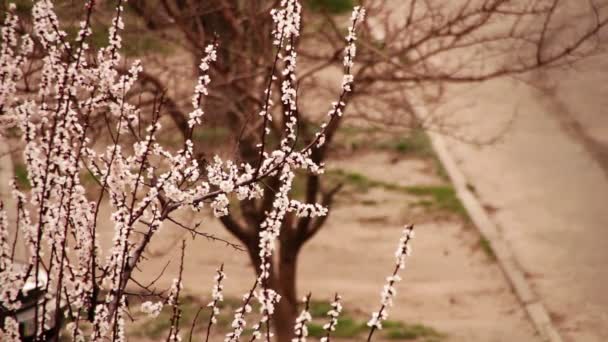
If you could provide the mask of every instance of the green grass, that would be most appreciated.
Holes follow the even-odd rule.
[[[134,335],[155,340],[165,337],[171,325],[172,307],[166,305],[157,318],[146,318],[143,322],[133,333]],[[181,304],[180,307],[181,311],[180,326],[189,328],[201,306],[203,307],[197,319],[197,329],[205,328],[209,318],[210,309],[197,298],[190,296],[185,296],[180,299]],[[232,313],[232,303],[225,303],[223,311],[218,318],[217,326],[224,327],[229,325],[231,321],[230,316]]]
[[[431,185],[429,186],[411,186],[405,187],[406,192],[413,195],[431,198],[434,204],[438,209],[453,212],[465,217],[468,215],[466,210],[457,196],[454,188],[450,185]]]
[[[19,163],[14,165],[14,174],[17,184],[20,189],[22,189],[26,190],[31,188],[31,185],[28,176],[28,172],[27,167],[23,164]]]
[[[361,320],[357,320],[347,316],[343,316],[338,319],[338,323],[335,330],[331,335],[332,337],[343,338],[352,338],[357,336],[368,329],[365,321]],[[319,338],[325,336],[326,332],[323,328],[323,323],[310,322],[308,325],[309,336]]]
[[[195,141],[209,143],[218,143],[225,142],[226,138],[229,136],[230,132],[228,128],[224,127],[197,127],[193,133],[192,139]]]
[[[482,250],[487,256],[488,258],[492,260],[496,260],[496,256],[491,244],[489,240],[488,240],[484,237],[480,237],[479,244],[479,245]]]
[[[383,323],[384,330],[383,333],[386,338],[396,340],[415,340],[429,342],[433,341],[438,341],[443,338],[443,335],[431,327],[420,324],[408,324],[401,322],[388,320]]]
[[[369,179],[363,175],[358,173],[350,173],[342,173],[342,177],[343,177],[346,183],[353,185],[359,189],[367,191],[371,187],[377,186],[381,186],[381,183]]]
[[[333,14],[339,14],[351,12],[356,3],[352,0],[308,0],[307,4],[311,10],[319,12],[327,12]]]
[[[421,197],[421,199],[413,205],[419,205],[429,209],[436,209],[455,213],[465,218],[469,217],[466,210],[458,198],[455,189],[450,185],[430,185],[408,186],[401,186],[397,184],[389,183],[370,179],[361,174],[353,172],[349,172],[339,169],[326,171],[329,179],[337,183],[342,182],[358,191],[365,192],[372,188],[377,187]]]
[[[335,142],[345,147],[350,147],[353,151],[364,147],[397,153],[406,156],[411,156],[421,158],[434,158],[435,156],[430,139],[424,130],[417,129],[401,134],[387,134],[375,127],[343,126],[338,131],[338,137]]]
[[[400,136],[393,140],[381,143],[378,147],[382,148],[392,150],[401,154],[410,155],[414,155],[420,157],[431,157],[435,155],[428,135],[423,130],[415,130],[406,135]]]
[[[18,15],[28,15],[30,14],[34,4],[34,2],[30,0],[13,0],[15,1],[10,1],[9,3],[13,2],[16,6],[16,11]]]
[[[97,186],[100,182],[100,180],[92,173],[87,170],[86,170],[80,173],[80,180],[81,184],[88,188],[92,186]]]
[[[342,316],[344,317],[338,319],[338,326],[337,324],[336,329],[332,334],[332,336],[342,338],[350,338],[358,335],[368,329],[366,323],[366,322],[361,320],[357,320],[347,316]]]
[[[308,331],[309,336],[311,337],[320,338],[326,335],[326,332],[323,328],[323,324],[321,324],[312,322],[307,325]]]
[[[438,177],[447,182],[450,182],[450,179],[446,169],[444,167],[440,160],[435,156],[433,156],[433,163]]]
[[[366,199],[361,201],[361,204],[367,206],[377,206],[379,204],[378,201]]]
[[[419,324],[408,324],[398,321],[387,320],[383,323],[384,329],[377,332],[384,339],[413,340],[431,342],[437,341],[444,336],[431,327]],[[158,317],[152,319],[144,315],[137,319],[143,321],[130,331],[131,335],[154,340],[164,339],[169,330],[172,313],[172,307],[165,306]],[[200,307],[204,306],[197,319],[195,334],[199,334],[201,330],[206,328],[210,311],[200,299],[190,296],[185,296],[180,300],[182,313],[180,321],[186,339],[189,339],[189,328]],[[338,320],[338,324],[335,331],[331,333],[331,337],[360,340],[365,337],[369,330],[365,319],[361,319],[351,316],[348,310],[344,310]],[[308,324],[309,337],[320,338],[326,335],[323,325],[327,322],[326,313],[332,308],[328,301],[312,301],[310,305],[310,313],[314,320]],[[224,302],[219,305],[221,310],[218,318],[216,329],[221,332],[227,332],[230,328],[235,308],[241,305],[242,301],[237,298],[226,297]],[[252,331],[249,327],[243,332],[244,336],[251,335]],[[257,313],[259,308],[256,304],[252,312]],[[255,316],[249,319],[256,320]]]
[[[367,192],[370,188],[375,187],[383,186],[384,183],[372,180],[368,178],[361,174],[353,172],[348,172],[341,169],[333,169],[331,170],[327,170],[325,173],[329,181],[333,183],[342,183],[353,188],[358,191]]]
[[[147,53],[158,53],[166,55],[171,51],[170,44],[149,31],[137,16],[126,13],[124,18],[127,25],[126,29],[122,35],[123,42],[120,50],[126,57],[134,57],[141,56]],[[86,40],[93,48],[98,49],[108,45],[108,34],[109,26],[105,23],[94,22],[92,29],[92,34]],[[68,34],[68,38],[73,42],[79,29],[79,26],[69,26],[64,29]],[[111,7],[104,10],[107,14],[112,13],[113,16],[115,4],[111,4]]]
[[[470,183],[466,183],[466,188],[472,193],[476,193],[476,189],[475,186]]]
[[[322,337],[326,335],[323,325],[327,322],[327,312],[331,310],[332,308],[330,303],[326,301],[311,301],[309,311],[314,321],[308,324],[309,335],[318,338]],[[334,337],[347,338],[355,337],[367,329],[366,322],[361,320],[357,320],[349,315],[347,310],[344,310],[338,320],[338,324],[335,331],[330,334]]]
[[[377,333],[386,339],[397,340],[414,340],[428,342],[440,341],[445,336],[430,326],[419,324],[409,324],[398,321],[388,320],[383,323],[383,329]],[[331,335],[332,337],[353,339],[361,336],[369,331],[365,320],[358,320],[348,316],[344,316],[339,319],[335,330]],[[308,324],[309,337],[320,338],[326,335],[323,325],[324,323],[312,322]]]
[[[153,53],[168,54],[169,50],[166,42],[164,42],[161,40],[148,33],[143,33],[135,35],[133,34],[127,34],[124,36],[125,42],[122,48],[122,52],[127,56],[139,56],[148,53]]]
[[[92,30],[91,35],[87,38],[86,42],[92,47],[90,48],[98,49],[107,45],[108,43],[108,32],[109,26],[99,23],[94,23],[91,29]],[[74,42],[80,28],[76,25],[72,26],[66,27],[64,29],[67,34],[67,40],[72,43]]]
[[[303,200],[306,194],[307,185],[307,181],[308,175],[304,174],[300,172],[297,172],[292,184],[292,187],[290,193],[293,198],[299,200]]]
[[[329,312],[332,308],[330,303],[326,301],[314,301],[314,300],[310,302],[309,311],[312,317],[315,318],[319,318],[326,317],[328,310]]]
[[[166,331],[170,328],[171,324],[171,313],[168,307],[165,307],[157,317],[149,319],[140,326],[135,333],[136,336],[144,336],[151,339],[158,339],[162,337]]]

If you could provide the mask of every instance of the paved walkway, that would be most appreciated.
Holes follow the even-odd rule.
[[[448,149],[459,165],[465,176],[509,244],[536,293],[548,310],[555,325],[565,341],[608,341],[608,177],[597,158],[580,136],[571,132],[564,123],[575,122],[585,131],[601,137],[599,131],[608,134],[608,128],[595,123],[606,122],[606,107],[596,106],[608,97],[608,72],[601,76],[594,68],[586,68],[593,75],[592,82],[580,74],[561,85],[557,82],[552,92],[540,91],[520,82],[506,79],[494,80],[464,91],[459,89],[459,96],[443,109],[454,113],[454,119],[460,123],[467,122],[465,130],[468,137],[492,136],[514,117],[511,128],[500,143],[479,148],[453,139],[448,139]]]

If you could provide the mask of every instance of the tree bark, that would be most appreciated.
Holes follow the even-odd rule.
[[[298,302],[296,282],[297,266],[297,258],[300,247],[283,240],[280,247],[278,264],[274,277],[274,289],[281,295],[281,299],[275,308],[275,313],[273,319],[277,341],[282,342],[290,342],[294,335],[294,326],[296,318],[298,314]]]
[[[281,342],[290,342],[294,335],[294,327],[295,321],[297,317],[297,303],[291,304],[288,298],[282,297],[281,301],[276,305],[275,310],[274,319],[273,319],[276,341]]]

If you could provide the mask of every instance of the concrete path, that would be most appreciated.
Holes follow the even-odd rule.
[[[504,79],[490,81],[472,88],[452,89],[452,101],[441,110],[452,114],[453,120],[461,124],[466,123],[462,133],[469,138],[482,138],[494,135],[512,120],[511,128],[499,143],[483,147],[476,147],[453,138],[447,138],[448,151],[459,165],[470,185],[512,249],[534,291],[548,310],[552,320],[565,341],[608,341],[608,177],[597,156],[589,147],[589,140],[567,128],[569,123],[579,125],[579,133],[588,132],[594,142],[600,143],[608,134],[605,106],[600,106],[608,97],[608,72],[602,74],[591,64],[585,64],[593,82],[580,73],[570,78],[567,73],[549,75],[548,79],[568,81],[554,83],[552,91],[541,91],[519,81]]]

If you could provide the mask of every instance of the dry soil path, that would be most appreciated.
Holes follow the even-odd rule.
[[[512,126],[500,143],[480,148],[448,138],[448,149],[459,165],[465,176],[508,242],[534,290],[549,312],[554,324],[565,341],[608,341],[608,266],[608,174],[593,149],[595,143],[601,144],[608,136],[608,128],[604,104],[608,95],[608,73],[597,68],[597,61],[590,60],[576,70],[545,75],[544,83],[553,80],[551,91],[540,91],[520,82],[506,79],[494,80],[465,90],[459,89],[457,99],[443,109],[452,111],[459,108],[453,119],[467,123],[465,135],[477,137],[492,135],[515,115]]]

